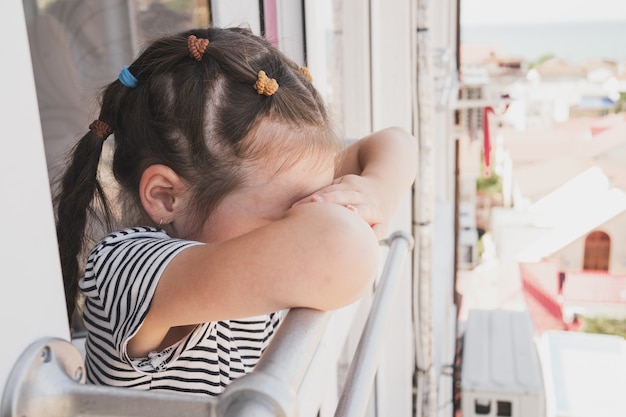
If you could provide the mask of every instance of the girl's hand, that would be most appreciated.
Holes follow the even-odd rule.
[[[380,199],[381,194],[378,190],[378,185],[376,180],[370,177],[348,174],[335,179],[331,184],[300,200],[292,205],[295,206],[302,204],[317,202],[327,202],[343,206],[352,211],[359,214],[371,227],[379,240],[385,237],[389,217],[394,213],[386,213],[386,211],[390,211]]]
[[[338,159],[338,166],[335,174],[336,178],[331,184],[298,201],[293,205],[315,202],[328,202],[340,205],[358,213],[372,228],[379,240],[385,237],[390,222],[403,196],[409,191],[417,173],[417,140],[407,132],[399,128],[386,128],[353,143],[345,149]]]

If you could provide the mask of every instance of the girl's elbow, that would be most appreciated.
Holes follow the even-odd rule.
[[[333,250],[336,254],[338,260],[333,263],[337,268],[333,271],[329,271],[326,294],[323,298],[321,309],[326,310],[339,308],[352,303],[364,295],[371,286],[375,278],[378,269],[379,251],[379,246],[377,238],[367,223],[357,216],[350,212],[350,218],[334,235]]]
[[[418,149],[418,145],[417,138],[403,128],[395,126],[389,129],[392,135],[404,145],[407,155],[416,156]]]

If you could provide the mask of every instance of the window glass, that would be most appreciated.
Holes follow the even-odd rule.
[[[130,62],[147,39],[158,34],[168,33],[198,26],[207,26],[210,19],[208,0],[23,0],[26,18],[49,174],[52,181],[56,176],[65,155],[76,139],[84,134],[91,120],[97,117],[98,105],[96,98],[100,89],[116,77],[122,67]]]
[[[121,68],[131,62],[143,43],[148,39],[156,35],[175,32],[194,27],[207,27],[210,19],[208,0],[23,0],[43,137],[49,176],[53,192],[67,154],[77,139],[86,133],[91,122],[98,117],[99,109],[97,98],[100,89],[116,78]],[[103,149],[100,175],[105,187],[111,177],[109,168],[112,155],[112,141],[108,140]],[[82,329],[81,320],[74,320],[74,335]]]
[[[135,21],[137,29],[137,43],[142,44],[147,40],[153,37],[161,34],[181,31],[193,27],[207,27],[209,23],[209,15],[208,0],[162,0],[158,1],[150,0],[134,0],[135,8]]]
[[[344,63],[342,51],[343,43],[342,6],[343,2],[340,0],[333,0],[331,9],[332,17],[329,21],[329,25],[327,38],[328,50],[328,58],[326,61],[328,75],[327,84],[327,100],[334,117],[338,124],[343,135],[345,135],[345,127],[343,123],[343,108],[344,104],[342,100],[343,96],[342,82],[343,68]]]

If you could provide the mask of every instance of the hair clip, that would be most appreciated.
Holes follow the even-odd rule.
[[[124,67],[121,71],[118,76],[118,80],[125,86],[129,88],[134,88],[138,85],[138,81],[129,70],[128,66],[124,66]]]
[[[272,95],[278,90],[279,86],[276,80],[272,78],[270,78],[266,75],[265,71],[262,70],[258,72],[258,76],[257,80],[253,86],[258,94],[268,96]]]
[[[299,66],[299,71],[309,82],[313,82],[313,78],[308,68],[303,66]]]
[[[188,47],[190,56],[198,61],[201,61],[203,55],[209,43],[209,39],[198,38],[194,35],[188,35]]]
[[[104,141],[113,133],[113,129],[105,122],[100,120],[94,120],[89,126],[90,131],[93,133],[103,141]]]

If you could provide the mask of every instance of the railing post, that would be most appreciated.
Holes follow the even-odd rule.
[[[291,417],[297,415],[297,393],[316,351],[332,313],[305,309],[292,309],[289,313],[254,371],[250,374],[233,382],[221,396],[218,411],[219,417]],[[405,232],[398,231],[382,242],[390,247],[379,285],[376,291],[375,299],[349,371],[346,386],[335,415],[340,416],[362,416],[376,371],[383,338],[384,328],[394,298],[394,294],[400,280],[404,261],[414,244],[413,236]]]
[[[302,308],[296,308],[290,310],[256,367],[252,373],[232,382],[221,396],[218,412],[221,417],[277,416],[288,417],[297,415],[297,393],[309,367],[332,313]]]
[[[395,293],[401,278],[401,272],[404,265],[404,260],[412,248],[414,243],[413,237],[408,233],[400,231],[392,234],[387,241],[390,247],[389,252],[369,315],[347,375],[346,382],[335,413],[335,417],[360,417],[364,415],[368,402],[372,385],[378,365],[378,361],[385,337],[385,325],[389,316]]]

